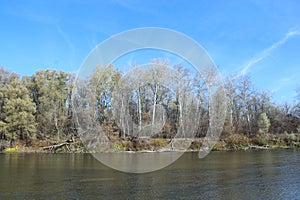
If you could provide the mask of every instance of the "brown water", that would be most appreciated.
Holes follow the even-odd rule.
[[[144,174],[132,174],[115,171],[101,164],[89,154],[0,154],[0,199],[300,199],[300,150],[273,150],[271,151],[248,151],[226,152],[213,152],[203,159],[198,159],[198,153],[185,153],[177,162],[162,170]]]

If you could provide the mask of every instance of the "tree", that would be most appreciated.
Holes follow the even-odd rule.
[[[258,130],[258,131],[260,134],[264,134],[268,133],[271,123],[270,125],[270,121],[266,113],[261,113],[257,122]]]
[[[26,140],[26,143],[31,139],[35,138],[36,126],[34,115],[36,111],[36,107],[30,98],[27,88],[21,84],[20,80],[18,75],[14,74],[5,77],[3,74],[9,74],[9,73],[2,71],[0,92],[1,111],[0,126],[1,138],[4,138],[10,141],[12,146],[13,141],[17,139]]]
[[[205,136],[208,130],[209,122],[209,98],[208,87],[206,84],[206,82],[201,75],[197,72],[198,73],[194,73],[193,82],[193,89],[196,93],[196,100],[197,98],[196,104],[196,108],[195,113],[199,113],[200,119],[195,118],[195,124],[199,124],[196,135],[196,137],[201,137]]]
[[[34,114],[36,110],[36,106],[29,97],[27,89],[23,85],[18,87],[9,89],[9,93],[14,93],[15,95],[8,99],[6,106],[6,115],[7,115],[5,119],[6,123],[6,128],[10,135],[9,139],[12,141],[16,139],[26,140],[27,143],[29,139],[34,139],[35,137],[36,125],[34,117]]]
[[[7,86],[11,84],[11,82],[15,82],[19,79],[19,75],[16,74],[6,70],[4,68],[0,68],[0,129],[1,128],[0,132],[4,133],[4,129],[2,128],[1,127],[3,127],[5,123],[4,121],[6,116],[5,109],[5,104],[8,97]],[[3,136],[2,134],[0,138],[4,137]]]
[[[31,97],[36,105],[37,111],[35,117],[38,124],[38,137],[46,138],[50,138],[54,139],[54,135],[58,141],[65,137],[69,133],[65,133],[64,134],[65,130],[70,130],[66,127],[70,125],[70,106],[72,105],[70,101],[70,95],[71,91],[70,88],[75,77],[71,74],[54,70],[40,70],[33,75],[29,77],[25,77],[23,81],[28,88],[30,97]]]
[[[239,100],[241,108],[241,114],[244,118],[246,122],[244,126],[248,137],[249,137],[252,131],[252,121],[253,117],[251,114],[251,99],[253,94],[252,85],[250,78],[250,76],[240,76],[237,85],[239,92]]]
[[[160,92],[160,90],[162,83],[163,80],[159,80],[161,79],[164,79],[164,74],[165,74],[167,70],[168,62],[166,59],[165,61],[159,60],[153,60],[151,64],[151,68],[152,67],[149,73],[151,79],[153,80],[151,84],[151,89],[153,93],[153,106],[151,124],[151,131],[150,135],[153,135],[154,133],[155,123],[155,119],[157,119],[156,114],[157,116],[157,107],[159,96],[163,96],[162,92]]]
[[[236,105],[237,101],[237,89],[236,80],[235,76],[228,76],[226,80],[224,86],[226,92],[227,100],[227,116],[224,127],[224,131],[227,133],[232,133],[237,130],[233,127],[237,127],[238,125],[239,120],[238,119],[239,117],[235,115],[240,111],[237,110],[238,106]]]
[[[94,89],[96,101],[97,119],[98,119],[100,123],[102,123],[109,120],[111,113],[111,104],[112,92],[118,81],[120,77],[120,73],[115,69],[113,65],[108,65],[110,66],[97,66],[96,69],[95,73],[93,74],[89,80],[90,87]]]

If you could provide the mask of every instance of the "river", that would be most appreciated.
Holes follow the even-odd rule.
[[[300,149],[296,150],[274,150],[252,151],[212,152],[203,159],[198,159],[198,153],[186,153],[173,164],[159,171],[141,174],[135,174],[120,172],[109,168],[102,164],[89,154],[0,154],[0,199],[125,199],[300,199]]]

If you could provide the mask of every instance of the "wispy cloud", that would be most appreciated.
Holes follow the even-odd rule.
[[[68,34],[65,33],[57,23],[56,28],[58,32],[61,36],[66,42],[69,48],[70,52],[70,58],[69,62],[70,66],[74,67],[73,66],[73,60],[75,57],[75,49],[74,45],[72,41],[68,35]]]
[[[296,85],[299,83],[299,79],[297,76],[297,74],[294,74],[294,75],[287,77],[282,78],[277,81],[276,82],[276,87],[274,87],[271,91],[272,96],[273,96],[275,101],[282,102],[287,102],[294,103],[297,95],[296,89]]]
[[[126,8],[131,10],[135,12],[144,13],[153,14],[157,14],[157,13],[154,9],[150,9],[146,7],[148,6],[144,6],[145,2],[141,3],[142,1],[125,0],[113,0],[112,2],[118,5]]]
[[[19,5],[14,6],[16,7],[8,7],[4,10],[2,10],[0,11],[5,13],[7,17],[13,16],[18,18],[21,20],[26,20],[30,22],[36,22],[44,24],[54,24],[58,21],[58,17],[55,15],[50,15],[40,10],[32,9],[30,5],[30,4],[25,6],[21,4]]]
[[[247,73],[251,67],[255,65],[255,64],[259,62],[271,54],[273,50],[274,50],[284,44],[292,37],[298,35],[300,35],[300,31],[298,30],[294,30],[286,33],[284,37],[267,48],[266,48],[260,52],[257,56],[255,56],[248,61],[243,68],[240,73],[240,75],[243,75]]]
[[[277,81],[275,82],[277,82],[276,87],[271,90],[272,93],[275,93],[279,91],[280,90],[281,90],[287,86],[295,85],[298,79],[296,75],[292,75],[292,76],[282,78]]]

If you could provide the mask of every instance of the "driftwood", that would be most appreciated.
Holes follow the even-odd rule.
[[[69,144],[74,143],[75,140],[72,138],[70,140],[66,140],[65,142],[59,144],[49,145],[51,146],[46,146],[41,149],[46,150],[48,150],[54,152],[55,152],[55,150],[64,146],[66,146],[69,150],[68,146]]]
[[[260,146],[254,146],[250,145],[249,148],[262,149],[270,149],[267,145],[266,147]]]
[[[56,144],[57,145],[52,145],[44,147],[43,146],[43,150],[49,150],[53,151],[57,149],[58,148],[62,147],[69,144],[70,143],[65,142],[64,143]]]

